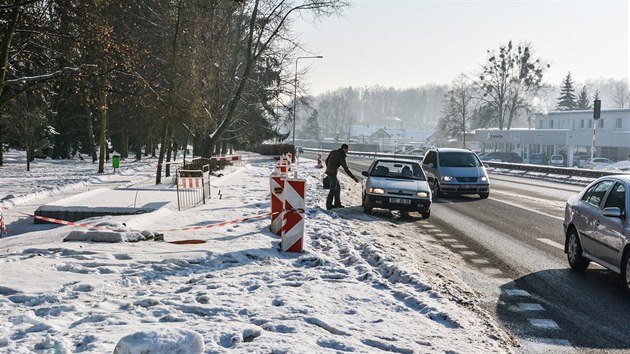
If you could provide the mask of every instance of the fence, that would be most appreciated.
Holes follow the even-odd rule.
[[[210,165],[203,165],[201,170],[177,170],[177,189],[178,209],[193,207],[206,202],[206,197],[210,197]]]

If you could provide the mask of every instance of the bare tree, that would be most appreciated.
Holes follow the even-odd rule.
[[[625,108],[625,107],[630,101],[630,90],[628,89],[628,85],[625,83],[620,83],[615,87],[613,95],[613,99],[618,108]]]
[[[499,129],[510,129],[513,120],[521,110],[531,110],[531,99],[543,86],[543,75],[550,65],[532,57],[533,51],[529,44],[521,44],[515,48],[510,40],[507,45],[500,47],[498,52],[488,51],[489,57],[487,63],[482,66],[482,70],[475,84],[478,89],[483,105],[494,112]]]
[[[464,74],[460,74],[453,81],[448,92],[445,96],[444,103],[443,114],[438,124],[438,129],[445,135],[449,137],[462,137],[463,148],[466,148],[466,132],[471,123],[471,119],[475,109],[474,88],[469,79]]]

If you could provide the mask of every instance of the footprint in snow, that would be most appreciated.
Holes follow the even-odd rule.
[[[317,345],[318,345],[323,348],[332,349],[337,351],[346,352],[354,352],[356,348],[350,347],[341,342],[334,340],[325,339],[321,339],[317,341]]]

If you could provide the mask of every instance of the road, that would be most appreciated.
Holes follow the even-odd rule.
[[[563,249],[564,240],[562,223],[565,200],[584,187],[515,177],[490,174],[491,188],[490,198],[482,200],[475,196],[435,198],[429,222],[436,241],[462,257],[469,268],[461,271],[465,280],[482,294],[485,308],[523,344],[519,352],[528,353],[537,352],[618,353],[630,351],[630,298],[618,280],[617,275],[593,264],[584,274],[570,271]],[[349,157],[348,161],[350,168],[359,174],[369,166],[370,160]],[[419,224],[417,228],[427,228]]]

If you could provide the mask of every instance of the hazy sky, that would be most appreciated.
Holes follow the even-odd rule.
[[[300,68],[309,67],[308,87],[312,95],[342,87],[357,87],[379,85],[398,88],[415,87],[431,83],[448,84],[460,73],[475,73],[487,58],[486,52],[508,42],[531,42],[536,56],[552,64],[545,78],[548,83],[559,84],[569,70],[575,81],[582,82],[588,79],[609,78],[628,78],[629,66],[629,0],[605,1],[553,1],[533,0],[525,1],[505,0],[489,1],[467,0],[454,1],[398,0],[354,0],[351,7],[344,11],[343,17],[331,17],[315,25],[306,19],[295,23],[297,32],[301,34],[301,41],[310,52],[301,55],[323,55],[324,59],[308,59],[299,61]]]

